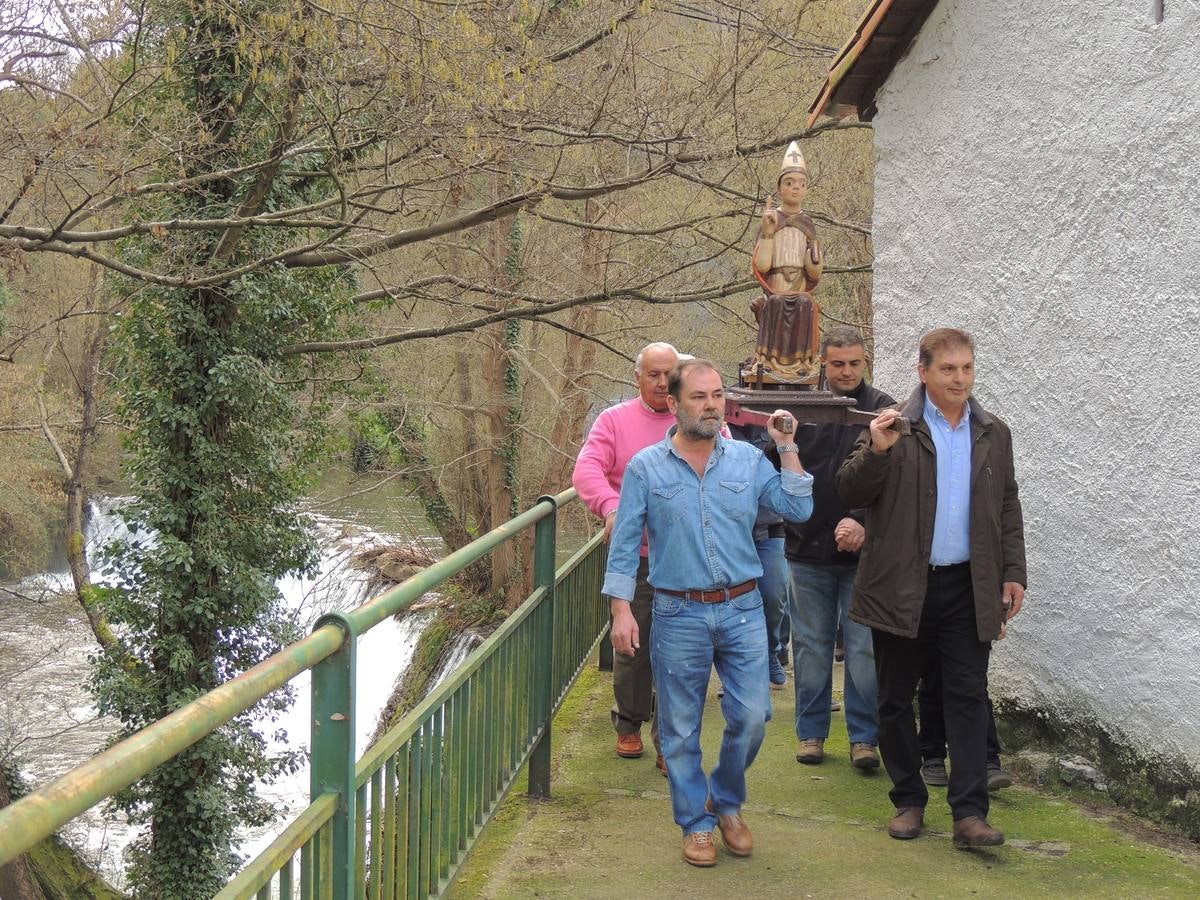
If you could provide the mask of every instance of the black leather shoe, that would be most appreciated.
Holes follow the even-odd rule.
[[[948,785],[948,776],[944,760],[933,758],[926,761],[923,765],[921,771],[922,778],[927,785],[931,786],[944,787]]]
[[[1012,786],[1013,782],[1012,775],[997,764],[988,764],[986,772],[987,776],[987,787],[989,792],[994,792]]]

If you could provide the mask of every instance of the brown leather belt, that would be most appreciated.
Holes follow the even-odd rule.
[[[752,579],[726,588],[720,588],[705,590],[675,590],[660,588],[656,588],[659,592],[694,602],[719,603],[738,597],[755,589],[757,585],[756,579]]]

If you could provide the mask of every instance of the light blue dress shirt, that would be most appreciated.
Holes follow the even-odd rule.
[[[936,508],[930,565],[950,565],[967,561],[970,557],[969,532],[970,488],[972,440],[970,426],[970,404],[965,405],[964,413],[957,427],[953,427],[926,394],[924,413],[924,420],[929,428],[936,452]]]
[[[760,501],[790,521],[805,522],[812,512],[812,475],[776,470],[759,449],[749,444],[719,436],[701,479],[670,441],[678,426],[672,426],[664,440],[635,454],[625,470],[616,520],[611,538],[603,594],[626,601],[633,598],[643,528],[649,535],[649,581],[654,587],[676,590],[709,589],[734,586],[763,574],[752,532]]]

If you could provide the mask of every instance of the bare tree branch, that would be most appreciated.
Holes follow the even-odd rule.
[[[368,350],[409,341],[477,330],[483,326],[515,318],[527,319],[536,318],[582,304],[621,299],[631,299],[650,304],[673,304],[690,303],[721,297],[755,288],[758,282],[746,280],[698,292],[658,296],[642,290],[627,289],[583,295],[555,302],[545,302],[543,306],[510,308],[452,325],[412,330],[373,338],[343,341],[310,342],[293,345],[284,349],[282,356],[306,353],[346,352]]]

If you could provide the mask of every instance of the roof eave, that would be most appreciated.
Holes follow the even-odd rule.
[[[811,128],[822,114],[843,117],[856,113],[867,122],[875,115],[875,96],[895,66],[908,50],[929,15],[937,4],[937,0],[874,0],[861,17],[853,33],[836,56],[818,95],[810,106],[807,127]]]

